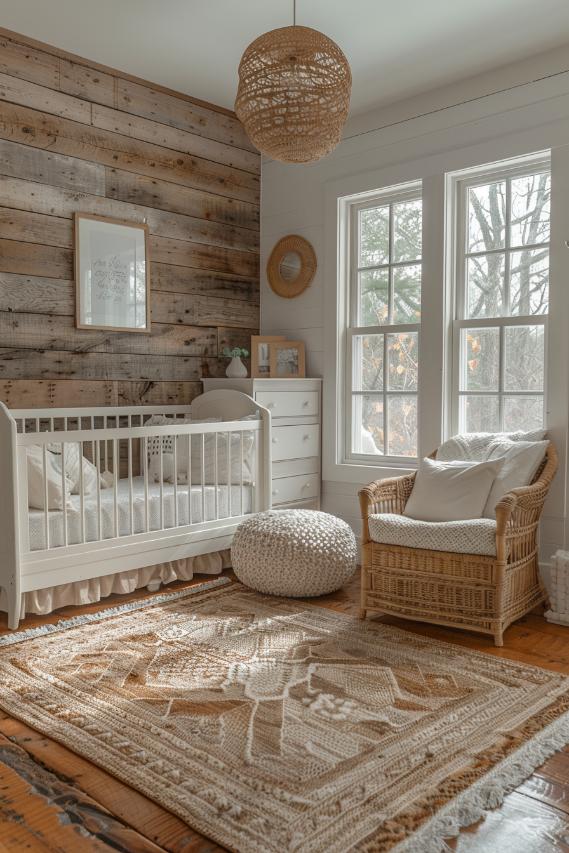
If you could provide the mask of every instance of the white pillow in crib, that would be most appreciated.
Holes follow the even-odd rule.
[[[162,477],[164,482],[173,482],[174,476],[173,436],[150,436],[147,441],[148,476],[150,481],[160,482],[160,456],[162,453]],[[161,426],[173,424],[176,422],[174,418],[161,415],[154,415],[144,422],[144,426]],[[189,416],[182,419],[177,419],[178,424],[189,421]]]
[[[255,431],[245,430],[241,433],[243,445],[241,452],[241,434],[222,432],[217,434],[217,484],[226,485],[228,481],[228,447],[227,436],[230,435],[229,451],[231,462],[231,484],[236,485],[240,484],[242,475],[243,484],[251,484],[254,479],[254,461]],[[215,459],[216,438],[214,434],[206,434],[204,440],[204,450],[205,470],[203,479],[204,485],[214,485],[216,480]],[[197,435],[192,437],[192,467],[191,471],[192,483],[202,484],[202,445],[201,436]],[[258,415],[254,414],[235,419],[241,421],[258,420]],[[187,480],[187,465],[182,469],[178,463],[179,478],[182,473]],[[222,422],[221,417],[212,420]],[[243,465],[241,465],[241,454],[242,453]]]
[[[418,520],[437,522],[451,521],[481,518],[493,481],[502,468],[503,460],[499,459],[478,463],[461,461],[457,462],[442,462],[425,458],[420,462],[411,494],[408,500],[403,515]]]
[[[45,503],[43,445],[30,445],[27,449],[27,469],[28,503],[29,508],[44,510]],[[48,450],[46,454],[47,510],[63,510],[63,486],[61,468],[57,463],[56,457]],[[68,476],[65,476],[65,486],[67,499],[66,504],[69,509],[71,506],[70,496],[72,483]]]
[[[499,438],[490,443],[487,456],[488,460],[503,459],[503,467],[495,479],[486,502],[483,514],[484,518],[495,518],[495,507],[502,497],[513,489],[530,485],[534,478],[544,458],[547,449],[548,441],[533,441],[509,440],[505,438]]]
[[[96,493],[99,482],[99,477],[96,466],[81,454],[80,443],[65,443],[65,473],[71,484],[71,494],[80,494],[80,469],[79,464],[81,458],[83,471],[83,495],[90,495]],[[62,458],[61,443],[54,442],[48,445],[49,452],[54,456],[56,465],[61,472],[61,462]]]
[[[205,475],[202,479],[202,440],[199,434],[191,435],[191,476],[192,484],[214,485],[215,481],[215,451],[216,441],[215,434],[205,432],[204,440]],[[159,483],[160,477],[160,453],[162,453],[162,471],[163,481],[172,483],[174,479],[174,471],[173,436],[156,436],[149,438],[147,446],[149,479]],[[255,433],[251,431],[243,431],[243,484],[249,484],[253,481]],[[188,482],[188,436],[182,435],[176,438],[176,454],[177,480],[180,485]],[[219,485],[228,484],[227,433],[218,433],[217,444],[217,481]],[[191,423],[222,423],[222,417],[206,418],[194,421],[189,414],[182,419],[158,415],[154,415],[145,422],[145,426]],[[231,435],[231,482],[238,485],[241,481],[241,454],[239,434],[235,433]],[[254,414],[238,419],[245,421],[258,419],[258,415]]]

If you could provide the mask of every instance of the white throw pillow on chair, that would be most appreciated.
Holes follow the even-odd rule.
[[[494,518],[496,505],[504,495],[513,489],[530,485],[534,478],[544,458],[549,441],[512,441],[505,438],[495,440],[489,445],[488,460],[503,459],[503,467],[494,482],[487,499],[483,514],[484,518]]]
[[[402,515],[419,520],[438,522],[481,518],[494,480],[500,472],[503,465],[503,459],[496,459],[480,463],[466,462],[442,462],[426,458],[420,462],[411,494]]]

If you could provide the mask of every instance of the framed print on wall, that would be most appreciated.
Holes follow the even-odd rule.
[[[301,378],[305,377],[305,349],[303,341],[291,341],[285,340],[270,344],[270,378]]]
[[[251,378],[270,378],[270,343],[285,340],[285,336],[260,336],[251,336]]]
[[[95,215],[75,213],[76,326],[82,329],[103,329],[134,332],[150,333],[150,279],[147,226]]]

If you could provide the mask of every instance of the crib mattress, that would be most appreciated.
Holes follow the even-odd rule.
[[[253,487],[249,485],[212,485],[203,487],[203,499],[201,486],[192,486],[189,497],[187,485],[179,485],[177,494],[178,514],[177,525],[181,526],[250,513],[253,508]],[[144,477],[140,476],[132,479],[133,507],[131,528],[129,479],[119,479],[117,490],[118,535],[123,536],[146,532]],[[85,541],[90,542],[115,537],[115,488],[100,490],[100,533],[97,495],[86,496],[84,507]],[[174,484],[163,483],[162,520],[161,524],[160,484],[148,483],[148,530],[176,527]],[[47,547],[45,532],[45,514],[43,510],[29,509],[29,542],[31,551],[41,550]],[[80,502],[79,495],[70,495],[71,506],[67,510],[67,545],[82,543]],[[64,526],[63,511],[48,511],[49,548],[64,546]]]

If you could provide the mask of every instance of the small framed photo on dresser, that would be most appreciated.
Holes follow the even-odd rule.
[[[251,336],[251,378],[270,378],[270,344],[273,342],[284,341],[286,336]]]
[[[291,341],[285,340],[270,344],[270,378],[305,378],[305,347],[303,341]]]

